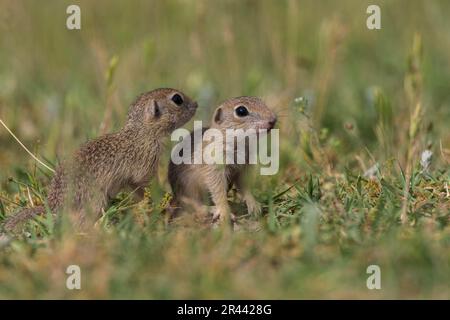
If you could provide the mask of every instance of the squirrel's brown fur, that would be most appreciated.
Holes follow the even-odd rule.
[[[209,194],[216,207],[214,215],[214,219],[220,220],[233,218],[227,200],[227,193],[234,185],[246,204],[249,212],[257,215],[261,209],[259,204],[254,198],[244,180],[244,174],[248,165],[248,148],[245,152],[246,164],[227,164],[223,165],[213,164],[175,164],[170,160],[168,175],[169,180],[174,196],[171,210],[173,215],[177,213],[177,208],[190,206],[197,207],[202,204],[205,196]],[[230,99],[221,104],[215,111],[210,128],[219,129],[225,138],[225,129],[253,129],[257,132],[261,129],[271,130],[276,122],[276,115],[257,97],[239,97]],[[236,113],[236,108],[244,106],[249,114],[239,117]],[[193,139],[195,133],[191,132],[191,149],[193,155],[198,150]],[[202,137],[209,128],[202,128]],[[234,150],[234,157],[236,157],[236,150]],[[205,148],[205,143],[201,142]]]
[[[127,120],[125,126],[116,133],[108,134],[87,142],[78,149],[71,160],[58,166],[49,188],[47,203],[51,212],[55,213],[67,204],[72,211],[77,213],[76,222],[83,227],[88,213],[93,212],[96,217],[107,205],[109,200],[122,190],[128,188],[132,190],[138,200],[142,199],[145,188],[156,171],[161,151],[162,139],[167,136],[175,129],[183,125],[191,119],[197,109],[197,103],[178,90],[165,88],[155,90],[142,94],[130,107]],[[44,205],[26,209],[7,218],[3,226],[6,231],[12,231],[20,224],[37,215],[45,212]]]

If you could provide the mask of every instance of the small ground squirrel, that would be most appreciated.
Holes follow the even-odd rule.
[[[189,121],[195,113],[198,104],[176,89],[163,88],[154,90],[140,95],[130,107],[125,126],[116,133],[108,134],[87,142],[78,149],[71,160],[58,166],[49,188],[47,204],[51,212],[55,213],[67,204],[76,214],[76,222],[81,228],[85,223],[87,213],[93,212],[92,218],[95,219],[111,198],[124,189],[129,188],[134,191],[135,198],[139,200],[143,198],[145,188],[156,171],[162,147],[162,140],[175,129],[180,127]],[[17,225],[37,215],[45,212],[45,206],[37,206],[20,212],[7,218],[4,224],[5,231],[13,231]]]
[[[256,214],[260,213],[261,209],[260,205],[255,199],[246,184],[244,175],[248,164],[248,148],[246,148],[246,162],[242,164],[227,164],[223,165],[217,164],[176,164],[171,161],[169,165],[168,177],[174,196],[172,207],[183,207],[201,205],[206,195],[210,195],[216,207],[213,220],[233,219],[227,199],[227,193],[234,185],[246,204],[249,213]],[[227,100],[216,109],[213,116],[211,127],[202,129],[202,136],[212,128],[220,130],[224,138],[226,129],[253,129],[257,132],[262,129],[271,130],[276,122],[276,116],[261,99],[254,97],[240,97]],[[193,137],[196,132],[191,132],[191,142],[192,158],[198,147]],[[236,150],[234,150],[234,157],[236,157]],[[202,145],[205,146],[205,142],[201,141]]]

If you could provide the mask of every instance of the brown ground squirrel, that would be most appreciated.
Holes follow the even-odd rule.
[[[250,214],[259,214],[261,210],[260,204],[255,199],[246,184],[244,175],[248,165],[248,147],[245,151],[246,162],[242,164],[193,164],[184,163],[176,164],[171,160],[169,165],[168,177],[174,196],[172,203],[172,214],[179,211],[173,208],[184,208],[190,206],[195,207],[202,204],[205,197],[209,194],[216,207],[213,220],[233,219],[227,199],[227,193],[234,185],[246,204]],[[237,97],[225,101],[215,110],[210,128],[202,128],[201,137],[211,128],[218,129],[224,138],[226,129],[253,129],[257,132],[261,129],[271,130],[274,126],[277,119],[274,112],[270,110],[262,100],[256,97]],[[194,130],[191,134],[191,148],[192,159],[199,148],[195,145]],[[232,156],[237,157],[235,149]],[[201,141],[202,146],[205,146],[205,142]]]
[[[167,88],[161,88],[140,95],[130,107],[125,126],[116,133],[108,134],[87,142],[78,149],[70,161],[59,165],[51,182],[48,193],[48,206],[51,212],[55,213],[66,204],[75,214],[77,227],[84,227],[87,213],[93,213],[91,219],[95,219],[111,198],[126,187],[134,191],[135,198],[139,200],[143,198],[145,188],[156,171],[162,147],[162,140],[175,129],[180,127],[189,121],[195,113],[197,107],[197,103],[178,90]],[[7,218],[4,224],[5,231],[13,231],[17,225],[37,215],[45,212],[45,206],[37,206],[20,212]]]

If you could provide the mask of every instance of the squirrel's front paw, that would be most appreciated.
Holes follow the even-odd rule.
[[[225,210],[220,210],[220,208],[216,207],[215,208],[213,211],[213,219],[212,217],[213,223],[219,224],[228,219],[228,217],[231,222],[236,222],[236,218],[234,214]]]
[[[245,202],[248,210],[248,213],[254,216],[259,216],[261,213],[261,207],[260,203],[253,198],[254,197],[250,197],[246,199],[245,198]]]

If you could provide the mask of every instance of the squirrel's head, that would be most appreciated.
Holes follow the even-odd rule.
[[[178,90],[169,88],[162,88],[150,91],[139,96],[130,108],[126,125],[128,127],[133,127],[137,126],[153,128],[157,131],[168,133],[182,126],[190,120],[195,113],[197,108],[197,102],[194,101],[185,94]]]
[[[265,129],[269,131],[274,128],[277,118],[274,112],[268,108],[266,104],[260,99],[256,97],[245,96],[228,99],[224,102],[215,110],[212,121],[211,127],[222,129],[254,129],[257,131],[261,129]]]

